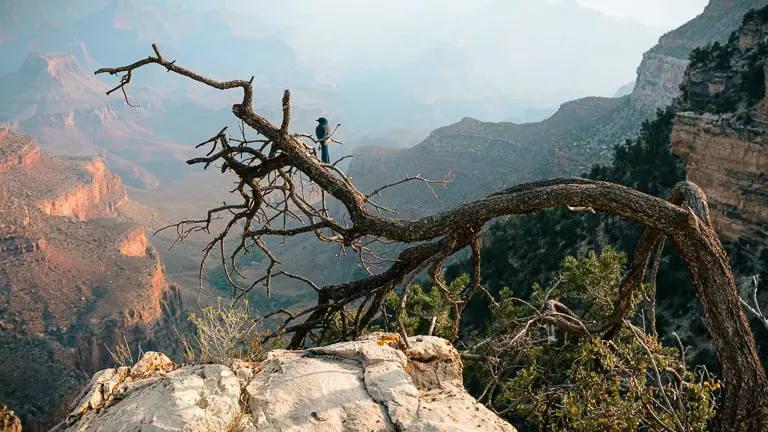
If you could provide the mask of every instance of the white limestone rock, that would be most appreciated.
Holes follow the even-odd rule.
[[[410,337],[410,349],[404,349],[396,334],[376,333],[354,341],[300,351],[277,350],[269,353],[266,360],[259,364],[234,361],[231,368],[221,365],[197,365],[178,368],[164,356],[155,352],[132,368],[111,369],[97,373],[78,398],[67,421],[58,426],[54,431],[197,431],[240,430],[245,432],[352,431],[405,431],[409,432],[474,431],[515,432],[514,428],[475,401],[463,388],[461,359],[455,348],[445,340],[437,337]],[[239,429],[228,428],[234,421],[241,425]]]
[[[250,397],[250,407],[254,417],[259,419],[256,430],[292,432],[303,431],[485,431],[514,432],[514,428],[477,402],[463,389],[461,360],[455,348],[444,339],[436,337],[409,337],[411,349],[403,350],[396,335],[377,333],[353,342],[341,343],[300,352],[278,351],[271,352],[245,390]]]
[[[174,364],[161,353],[147,353],[133,368],[107,369],[96,374],[81,395],[67,421],[57,426],[53,431],[122,431],[126,432],[151,431],[226,431],[228,423],[240,420],[243,426],[247,426],[248,416],[243,414],[239,403],[241,394],[240,383],[231,370],[224,365],[198,365],[169,370]]]

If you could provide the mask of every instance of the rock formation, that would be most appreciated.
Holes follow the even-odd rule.
[[[127,198],[127,194],[118,176],[108,171],[100,158],[95,157],[83,162],[82,167],[90,173],[90,181],[72,186],[66,193],[38,203],[39,207],[46,215],[61,216],[70,216],[82,221],[94,218],[103,217],[114,212],[114,208],[124,202]]]
[[[662,109],[668,106],[679,94],[679,87],[682,81],[685,70],[688,64],[687,60],[652,52],[644,53],[643,59],[637,71],[637,80],[630,98],[636,109],[644,113],[653,113],[658,109]]]
[[[115,211],[127,201],[126,191],[118,177],[107,170],[99,158],[61,158],[40,152],[33,139],[0,129],[0,199],[0,365],[0,398],[21,417],[26,429],[38,430],[52,420],[57,406],[90,375],[112,363],[106,350],[126,340],[135,352],[140,344],[143,349],[162,348],[172,352],[177,340],[172,326],[183,328],[182,308],[179,291],[165,281],[163,266],[145,236],[143,227]]]
[[[687,178],[701,187],[707,193],[713,223],[720,234],[729,240],[737,241],[743,236],[752,240],[767,243],[768,231],[764,225],[768,222],[768,137],[765,130],[749,129],[733,130],[723,125],[716,116],[702,115],[686,112],[677,115],[672,137],[673,151],[686,161]]]
[[[185,430],[190,431],[228,430],[297,432],[302,431],[516,431],[512,427],[476,401],[464,390],[462,382],[462,365],[457,351],[445,339],[424,336],[410,338],[411,348],[403,349],[396,334],[376,333],[354,341],[300,351],[273,350],[262,363],[234,362],[233,367],[213,364],[178,367],[161,353],[148,353],[132,368],[107,369],[96,373],[71,406],[70,415],[54,431],[78,431],[87,426],[89,431],[112,431],[117,423],[126,431],[152,430],[159,431]]]
[[[768,242],[768,100],[766,96],[766,49],[768,45],[768,23],[761,15],[766,13],[764,8],[760,13],[747,16],[737,36],[721,48],[700,52],[696,63],[687,70],[683,84],[683,92],[672,133],[672,150],[686,161],[687,178],[700,186],[708,195],[713,223],[723,237],[740,245],[744,251],[757,255]]]
[[[637,110],[647,114],[653,114],[657,109],[666,107],[678,96],[684,73],[688,64],[688,55],[694,48],[715,42],[725,43],[730,33],[738,28],[744,14],[751,9],[768,5],[767,0],[711,0],[704,10],[699,16],[680,27],[662,36],[657,46],[645,53],[638,69],[638,77],[630,99]]]
[[[159,181],[144,165],[154,158],[180,161],[191,154],[189,148],[173,144],[160,137],[154,132],[139,125],[147,123],[154,110],[165,111],[154,103],[157,95],[147,96],[140,91],[132,95],[144,99],[141,107],[124,107],[125,103],[122,99],[105,95],[111,87],[82,69],[75,56],[70,53],[45,53],[41,54],[31,54],[17,71],[0,78],[0,126],[5,126],[14,131],[30,135],[40,142],[46,152],[57,155],[78,156],[100,154],[109,168],[120,174],[132,185],[145,188],[158,187]]]
[[[34,141],[31,137],[14,134],[10,136],[10,131],[6,128],[0,128],[0,142],[5,143],[0,149],[0,174],[16,166],[28,166],[39,158],[40,153]]]

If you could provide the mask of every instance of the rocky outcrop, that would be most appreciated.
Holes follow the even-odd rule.
[[[643,59],[637,71],[637,80],[630,98],[635,108],[644,113],[653,113],[658,109],[667,107],[679,95],[679,88],[689,61],[651,52],[644,54]]]
[[[185,431],[229,430],[298,432],[305,431],[481,431],[515,432],[513,428],[467,394],[462,385],[462,366],[458,353],[448,341],[435,337],[411,337],[411,349],[400,347],[398,335],[377,333],[349,342],[301,351],[273,350],[261,364],[235,361],[232,368],[222,365],[198,365],[178,367],[162,354],[148,353],[132,368],[107,369],[96,373],[73,404],[67,420],[56,427],[54,431],[78,431],[87,426],[89,431],[110,431],[118,423],[126,430]]]
[[[83,164],[83,168],[90,173],[90,179],[75,185],[68,191],[52,199],[39,202],[39,207],[45,214],[55,216],[69,216],[81,220],[103,217],[113,213],[116,207],[123,203],[127,198],[127,193],[121,182],[120,177],[108,171],[100,158],[95,157]]]
[[[143,227],[138,227],[133,230],[123,235],[119,245],[121,254],[128,256],[145,256],[147,253],[147,249],[149,245]]]
[[[735,130],[725,125],[720,117],[711,115],[699,115],[689,112],[677,114],[672,134],[672,150],[686,161],[687,179],[697,184],[706,192],[710,205],[712,221],[719,233],[731,240],[737,240],[743,236],[758,241],[766,242],[768,233],[768,131],[756,128],[743,128]]]
[[[33,162],[38,159],[40,154],[39,149],[34,141],[31,137],[11,133],[8,128],[0,128],[0,173],[7,171],[16,166],[28,166]]]
[[[8,237],[4,238],[0,238],[0,262],[5,258],[42,251],[45,249],[45,240],[41,238],[35,239],[12,237]]]

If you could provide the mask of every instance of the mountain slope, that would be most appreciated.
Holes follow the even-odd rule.
[[[734,8],[741,10],[768,4],[766,0],[744,0],[738,1],[712,0],[703,13],[682,27],[684,31],[669,33],[659,43],[671,44],[673,40],[678,48],[671,55],[657,46],[646,53],[638,70],[638,76],[631,96],[617,99],[601,99],[599,115],[586,119],[580,111],[596,108],[589,98],[570,102],[547,121],[532,125],[495,124],[475,122],[478,126],[470,139],[464,139],[462,129],[468,120],[434,131],[427,140],[407,151],[388,155],[367,155],[365,147],[358,150],[350,165],[349,173],[365,191],[403,174],[405,167],[411,175],[418,173],[439,178],[450,170],[461,174],[441,197],[446,203],[424,199],[418,201],[411,190],[384,197],[383,204],[396,208],[419,207],[418,214],[429,213],[454,203],[481,196],[492,190],[525,181],[560,175],[577,175],[589,170],[593,164],[609,162],[615,145],[637,134],[642,121],[652,117],[658,109],[668,105],[677,94],[685,69],[690,48],[702,42],[728,39],[729,33],[737,28],[740,20],[734,20]],[[475,175],[476,168],[466,154],[486,155],[485,167]],[[434,142],[457,140],[464,140],[434,151]],[[569,129],[559,126],[568,124],[580,125]],[[504,139],[499,140],[498,133],[503,130]],[[566,110],[569,104],[576,109]]]
[[[722,43],[726,42],[731,32],[737,29],[746,13],[751,9],[756,9],[764,6],[766,2],[750,0],[711,0],[699,16],[680,27],[663,35],[656,46],[648,52],[652,54],[660,54],[681,59],[686,59],[688,55],[693,49],[715,41]]]
[[[147,119],[162,115],[163,106],[157,100],[157,96],[146,92],[133,92],[132,96],[142,99],[142,108],[128,107],[123,100],[115,95],[107,96],[108,85],[83,70],[74,55],[70,53],[31,54],[17,71],[0,78],[0,122],[16,131],[31,135],[43,144],[43,150],[59,155],[80,156],[102,154],[107,164],[131,184],[150,188],[157,186],[159,182],[155,175],[162,176],[162,171],[154,169],[152,174],[144,165],[151,161],[162,161],[183,168],[180,162],[192,154],[190,147],[177,144],[140,125],[148,123]],[[166,178],[174,176],[174,172],[164,172]]]
[[[179,291],[164,280],[164,269],[153,247],[148,244],[142,226],[121,215],[120,209],[128,200],[120,178],[107,170],[99,158],[61,158],[42,153],[30,137],[0,129],[0,365],[0,398],[16,411],[26,426],[38,427],[52,422],[57,408],[89,375],[112,363],[104,346],[113,347],[126,337],[131,346],[174,348],[177,343],[170,326],[183,324]],[[30,359],[34,359],[35,367],[30,367]]]
[[[565,104],[551,117],[543,122],[518,125],[513,123],[487,123],[467,118],[453,125],[435,130],[420,144],[410,149],[375,153],[363,148],[356,152],[350,167],[350,173],[357,187],[364,191],[370,191],[382,185],[403,177],[406,173],[413,175],[418,173],[428,178],[443,178],[451,169],[457,179],[446,190],[438,190],[439,200],[428,199],[429,193],[421,184],[403,184],[396,192],[386,191],[381,200],[385,203],[397,202],[397,209],[418,215],[425,211],[449,208],[480,193],[499,189],[509,185],[548,175],[541,171],[541,161],[547,159],[557,144],[584,127],[604,121],[603,117],[620,106],[628,103],[627,99],[595,98],[586,98]]]

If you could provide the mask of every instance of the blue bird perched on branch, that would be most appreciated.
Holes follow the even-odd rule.
[[[331,134],[331,129],[327,119],[324,116],[316,120],[319,123],[316,127],[315,132],[317,137],[320,142],[321,146],[321,160],[325,163],[330,164],[330,159],[328,147],[327,142]]]

